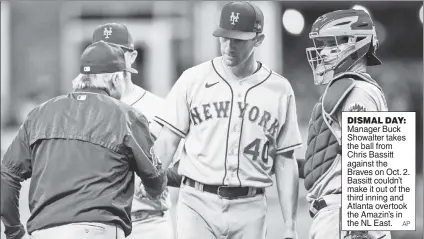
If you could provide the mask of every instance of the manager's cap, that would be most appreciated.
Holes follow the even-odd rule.
[[[110,43],[118,45],[128,50],[134,50],[134,44],[132,36],[125,25],[116,23],[107,23],[102,25],[101,25],[96,28],[93,33],[93,36],[92,43],[94,43],[102,40],[108,43]]]
[[[262,33],[264,24],[264,17],[262,11],[258,7],[251,3],[247,2],[230,2],[225,5],[222,10],[220,18],[219,27],[213,32],[213,36],[220,37],[230,38],[244,40],[249,40],[254,38],[257,33]]]
[[[126,66],[124,51],[118,46],[109,44],[103,41],[99,41],[88,46],[84,51],[81,57],[80,62],[80,73],[85,74],[93,74],[112,73],[116,72],[125,71],[133,73],[138,73],[138,71],[132,68]]]

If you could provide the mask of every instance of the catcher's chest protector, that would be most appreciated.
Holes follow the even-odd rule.
[[[305,157],[304,176],[305,174],[304,186],[308,191],[313,185],[329,168],[338,154],[339,150],[338,151],[339,145],[337,139],[330,130],[323,118],[322,113],[322,100],[315,105],[309,124],[307,142],[307,148]]]
[[[331,82],[329,83],[323,95],[315,106],[313,110],[309,124],[307,143],[307,148],[305,156],[304,176],[305,174],[304,186],[308,191],[314,184],[330,167],[337,156],[337,155],[341,153],[341,146],[332,131],[330,122],[337,121],[336,112],[341,104],[355,86],[355,80],[363,80],[375,85],[378,87],[375,81],[366,75],[351,73],[347,73],[336,78]]]

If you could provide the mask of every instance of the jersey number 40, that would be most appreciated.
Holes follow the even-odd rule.
[[[269,162],[268,161],[268,155],[269,141],[266,141],[262,148],[262,153],[260,153],[260,148],[262,144],[262,140],[258,138],[254,140],[244,148],[244,154],[251,155],[253,161],[256,161],[261,154],[261,160],[265,163]]]

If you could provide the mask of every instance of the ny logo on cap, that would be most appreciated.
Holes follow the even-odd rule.
[[[107,40],[112,33],[112,27],[109,27],[109,29],[105,28],[104,27],[104,32],[103,34]]]
[[[232,12],[230,17],[230,21],[233,22],[230,24],[235,25],[235,22],[238,22],[239,17],[239,13],[238,12],[236,16],[234,12]]]

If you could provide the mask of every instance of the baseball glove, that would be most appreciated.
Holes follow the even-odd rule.
[[[371,237],[369,236],[367,231],[348,231],[345,237],[343,238],[346,239],[371,239]]]

